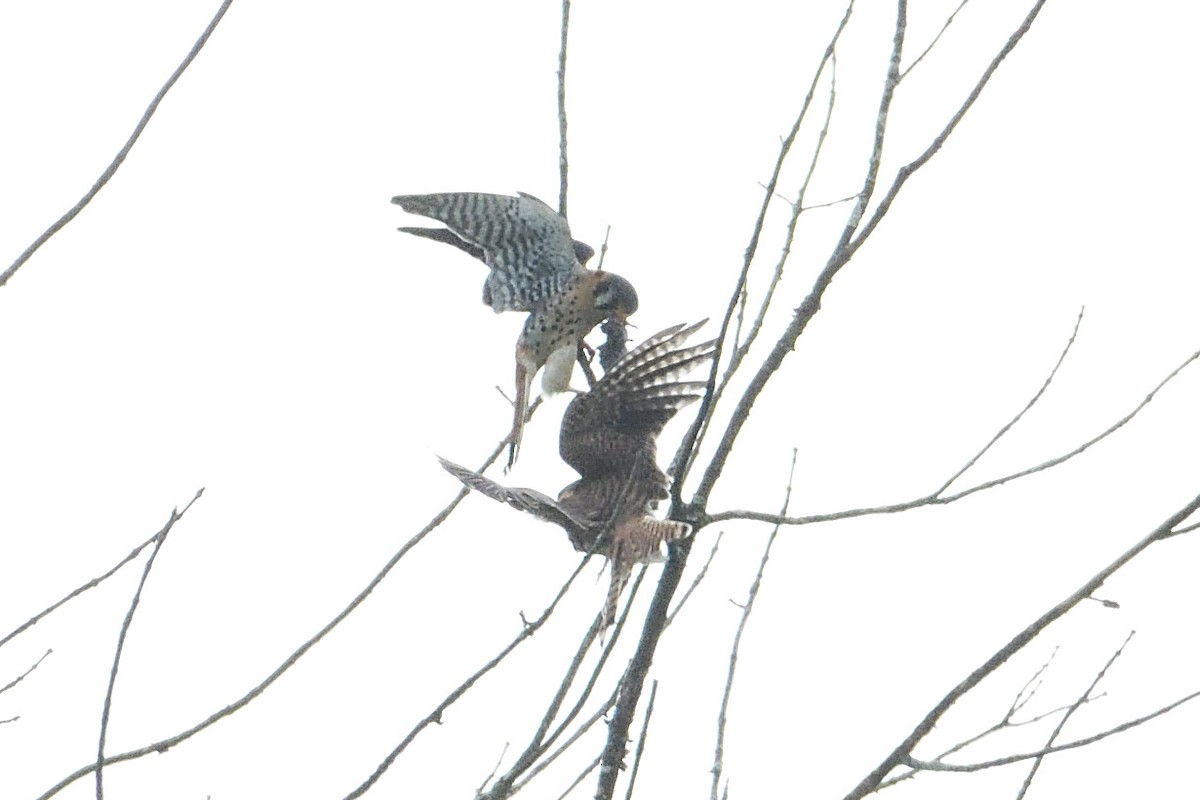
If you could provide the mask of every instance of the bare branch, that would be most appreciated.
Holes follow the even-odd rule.
[[[150,754],[164,751],[179,744],[243,708],[259,696],[367,599],[403,557],[449,517],[470,491],[464,486],[449,504],[440,511],[416,534],[403,545],[356,596],[328,623],[299,647],[278,667],[240,698],[188,729],[140,748],[105,757],[104,766],[140,758]],[[77,780],[91,773],[97,765],[90,763],[65,777],[41,795],[37,800],[46,800]],[[507,444],[502,441],[493,451],[478,471],[482,471],[495,462]]]
[[[1092,692],[1128,644],[1135,632],[1131,631],[1123,642],[1097,674],[1090,685],[1067,710],[1047,739],[1047,747],[1052,746],[1068,721],[1079,708],[1086,703]],[[1023,800],[1028,791],[1037,772],[1044,760],[1044,756],[1037,756],[1022,784],[1017,796],[1017,800]]]
[[[873,194],[880,166],[889,110],[898,80],[898,71],[906,26],[906,0],[901,0],[898,4],[892,51],[877,113],[875,135],[868,168],[862,186],[842,234],[826,266],[816,280],[813,289],[794,313],[792,322],[763,361],[734,409],[729,423],[717,446],[714,454],[703,474],[691,505],[703,507],[722,471],[735,442],[759,395],[782,364],[786,354],[792,351],[797,340],[820,307],[820,301],[835,275],[850,259],[858,247],[852,238],[867,205]],[[701,417],[707,413],[702,401]],[[682,446],[692,446],[686,437]],[[677,494],[672,496],[673,502],[679,498]]]
[[[556,749],[530,769],[526,775],[513,783],[513,793],[519,790],[560,756],[573,745],[615,705],[619,690],[615,690],[603,704],[586,720]],[[600,762],[598,757],[588,769],[589,773]]]
[[[541,615],[534,622],[524,622],[518,635],[495,656],[471,675],[439,702],[429,714],[415,725],[400,743],[395,746],[366,780],[345,796],[345,800],[352,800],[361,796],[375,784],[416,737],[431,724],[440,723],[443,712],[452,705],[481,678],[497,666],[516,648],[540,629],[549,618],[586,563],[586,559],[579,564]]]
[[[756,575],[748,593],[747,601],[742,608],[742,614],[732,643],[726,681],[718,715],[716,743],[712,769],[711,800],[718,800],[718,793],[723,770],[724,741],[730,700],[734,681],[741,640],[761,586],[763,577],[772,547],[781,527],[776,525],[769,535]],[[786,513],[791,497],[798,451],[794,447],[784,501],[781,506],[781,514]]]
[[[160,551],[173,524],[181,518],[182,512],[175,509],[156,540],[148,558],[127,612],[120,628],[102,711],[99,733],[95,766],[96,800],[103,800],[103,766],[105,762],[104,751],[114,689],[124,645],[134,614],[140,602],[141,595],[157,556]],[[199,491],[183,512],[201,495]]]
[[[1184,369],[1200,357],[1200,351],[1195,351],[1161,381],[1128,413],[1100,433],[1071,450],[1034,466],[987,481],[949,495],[939,494],[978,459],[978,454],[965,467],[933,493],[917,499],[895,504],[798,517],[782,517],[776,514],[740,510],[722,512],[702,516],[703,524],[708,525],[738,519],[788,525],[800,525],[872,515],[897,513],[925,506],[950,504],[976,493],[1052,468],[1081,454],[1128,424],[1151,402],[1160,391]],[[1162,538],[1166,538],[1180,531],[1167,531]]]
[[[789,202],[792,212],[786,227],[785,240],[773,272],[754,319],[743,341],[741,333],[743,316],[748,298],[748,291],[744,285],[741,291],[738,309],[733,352],[714,394],[712,407],[718,403],[759,335],[790,255],[801,213],[806,209],[803,202],[820,157],[828,132],[836,101],[836,49],[831,49],[828,60],[830,79],[829,97],[822,129],[818,135],[804,180],[794,202]],[[707,423],[701,430],[691,450],[693,460],[709,430]],[[855,199],[858,195],[852,195],[849,199]]]
[[[917,762],[912,757],[912,751],[952,705],[1013,655],[1024,647],[1051,623],[1059,618],[1101,586],[1110,577],[1160,538],[1163,532],[1172,530],[1181,521],[1200,508],[1200,495],[1197,496],[1061,602],[1047,611],[996,652],[948,693],[921,721],[905,739],[847,796],[848,800],[857,800],[876,790],[887,775],[895,768],[902,765],[916,766]],[[1027,755],[996,763],[1007,763],[1035,756]]]
[[[1090,736],[1061,745],[1057,745],[1033,752],[1014,755],[972,764],[960,765],[926,762],[910,757],[905,760],[908,765],[918,769],[934,771],[966,773],[980,771],[1031,759],[1040,758],[1050,754],[1083,747],[1133,728],[1164,715],[1190,701],[1200,697],[1200,691],[1196,691],[1152,712]]]
[[[763,200],[752,230],[750,240],[745,253],[741,270],[737,279],[717,337],[717,345],[708,381],[710,387],[715,387],[720,363],[732,320],[737,310],[742,304],[749,272],[757,251],[770,203],[776,195],[779,178],[811,105],[826,65],[833,57],[837,43],[853,12],[854,0],[850,0],[843,16],[832,36],[814,73],[800,110],[788,135],[783,138],[772,174],[765,188]],[[678,477],[672,490],[672,505],[680,505],[679,491],[691,465],[684,467],[685,461],[693,457],[700,432],[711,418],[716,399],[711,388],[702,400],[696,417],[683,439],[667,472]]]
[[[636,750],[632,767],[630,771],[630,777],[625,796],[625,800],[632,800],[634,786],[647,739],[650,721],[653,713],[658,681],[654,680],[652,684],[643,720],[642,729]]]
[[[174,524],[205,491],[201,488],[183,510],[178,512],[178,517],[172,516],[165,526],[135,548],[106,572],[94,578],[75,589],[62,598],[36,614],[0,640],[0,648],[72,599],[97,586],[139,555],[145,548],[159,540],[166,535]]]
[[[930,43],[910,65],[900,73],[900,80],[902,80],[915,68],[934,47],[951,24],[956,16],[966,4],[967,0],[962,0],[958,6],[948,17],[940,30]]]
[[[997,442],[1020,421],[1025,414],[1039,401],[1051,384],[1075,342],[1085,312],[1082,306],[1070,336],[1058,360],[1040,388],[1020,411],[994,435],[992,439],[980,450],[957,472],[948,479],[934,494],[939,496],[960,477],[978,462],[990,449]]]
[[[38,668],[39,665],[53,652],[52,649],[47,649],[46,652],[23,673],[15,678],[3,687],[0,687],[0,694],[1,694],[13,688],[20,683],[29,675]]]
[[[707,559],[691,584],[685,592],[676,606],[668,615],[665,624],[670,625],[708,573],[708,570],[715,558],[725,531],[719,531]]]
[[[204,31],[186,56],[152,100],[129,138],[99,178],[78,202],[35,240],[0,276],[0,286],[5,285],[8,281],[37,250],[56,233],[75,218],[78,214],[110,180],[126,158],[165,96],[202,49],[230,6],[233,0],[224,0]]]
[[[559,176],[560,182],[558,213],[566,219],[567,216],[568,171],[566,93],[565,87],[570,4],[570,0],[562,0],[560,47],[557,76],[557,99],[559,138]]]
[[[615,627],[614,634],[602,653],[588,680],[575,704],[555,730],[547,735],[561,707],[588,650],[603,628],[603,615],[599,614],[584,636],[538,727],[532,736],[528,745],[512,766],[487,792],[479,795],[486,800],[496,800],[510,796],[518,778],[531,769],[535,763],[563,733],[580,712],[596,683],[601,672],[613,650],[632,606],[633,597],[644,576],[643,569],[635,580],[633,590],[622,614]],[[576,574],[583,569],[590,554],[584,557]],[[552,758],[541,763],[543,768]]]

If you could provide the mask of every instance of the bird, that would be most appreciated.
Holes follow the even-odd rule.
[[[637,292],[628,280],[611,272],[585,269],[584,263],[593,251],[587,245],[573,240],[566,220],[541,200],[523,192],[515,196],[468,192],[398,195],[391,200],[407,212],[441,221],[447,229],[400,227],[401,231],[453,244],[484,261],[489,268],[482,295],[483,302],[497,312],[522,311],[529,312],[516,345],[514,420],[509,439],[508,468],[512,467],[518,456],[534,374],[542,368],[542,392],[552,394],[568,390],[578,348],[591,329],[608,318],[623,322],[638,309]]]
[[[713,358],[716,340],[684,347],[684,341],[708,320],[688,326],[674,325],[650,337],[624,355],[588,392],[578,394],[569,404],[561,421],[559,454],[581,477],[561,490],[556,500],[532,488],[506,487],[474,471],[440,457],[441,466],[470,489],[563,528],[575,550],[587,553],[601,552],[610,560],[611,581],[603,613],[604,627],[615,618],[616,603],[635,563],[658,560],[662,544],[687,538],[693,532],[690,523],[654,517],[658,502],[667,498],[671,480],[657,465],[656,438],[679,410],[703,397],[707,383],[680,379],[682,375]]]

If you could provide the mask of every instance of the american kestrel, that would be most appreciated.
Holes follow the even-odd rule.
[[[527,194],[512,196],[477,193],[442,193],[398,196],[391,200],[408,212],[435,219],[447,225],[451,233],[466,244],[460,248],[481,258],[491,268],[483,289],[483,302],[497,312],[513,310],[530,312],[516,345],[514,418],[507,464],[511,467],[517,457],[534,374],[543,367],[542,389],[546,394],[568,390],[578,348],[584,337],[601,321],[612,318],[622,321],[637,310],[638,297],[631,283],[615,274],[585,269],[579,256],[592,249],[573,240],[566,220],[541,201]],[[449,233],[430,234],[428,229],[399,229],[445,242]]]
[[[582,476],[563,489],[556,500],[532,489],[505,487],[473,471],[440,458],[443,467],[471,489],[564,528],[577,551],[602,553],[609,557],[612,577],[604,614],[606,624],[614,619],[617,600],[634,564],[658,559],[661,544],[689,536],[692,526],[678,521],[657,519],[651,513],[668,494],[670,480],[656,464],[656,439],[669,420],[683,407],[702,397],[706,384],[701,381],[682,381],[679,376],[713,358],[715,340],[683,348],[682,342],[703,325],[704,321],[691,326],[677,325],[656,334],[629,352],[588,391],[571,400],[562,420],[559,449],[561,457]],[[597,543],[597,539],[611,530],[609,537]]]

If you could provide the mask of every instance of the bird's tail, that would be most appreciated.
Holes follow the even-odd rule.
[[[606,628],[615,620],[619,598],[635,563],[645,563],[656,560],[661,545],[686,538],[694,531],[690,524],[673,520],[659,520],[647,515],[618,526],[614,533],[612,553],[610,557],[611,580],[602,619],[602,629]]]

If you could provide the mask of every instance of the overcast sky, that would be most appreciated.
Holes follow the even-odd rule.
[[[111,183],[0,290],[0,635],[106,569],[205,489],[162,548],[129,631],[106,748],[119,753],[179,732],[243,695],[339,611],[459,489],[433,456],[477,465],[506,432],[517,314],[495,315],[478,301],[485,268],[457,251],[395,232],[416,221],[388,202],[394,194],[462,190],[558,196],[556,94],[558,3],[238,3],[170,94]],[[902,501],[931,492],[966,462],[1038,390],[1087,306],[1074,349],[1042,403],[965,480],[968,485],[1060,455],[1107,428],[1200,346],[1197,306],[1194,10],[1175,3],[1050,2],[940,154],[908,184],[885,220],[830,288],[821,311],[758,404],[709,508],[778,509],[793,448],[799,448],[792,512],[817,513]],[[733,797],[842,797],[940,698],[1004,642],[1196,495],[1200,465],[1200,367],[1190,366],[1128,427],[1073,462],[947,507],[783,531],[743,644],[724,764]],[[724,6],[575,2],[568,69],[571,226],[576,239],[611,245],[605,265],[638,286],[637,336],[724,312],[777,151],[844,8],[837,2]],[[579,561],[562,533],[474,495],[396,568],[368,601],[251,706],[167,753],[105,770],[111,798],[341,798],[361,782],[417,721],[543,609]],[[0,6],[0,267],[6,266],[91,186],[216,9],[217,2],[57,1]],[[1071,702],[1133,628],[1139,633],[1067,736],[1089,734],[1197,690],[1195,541],[1164,541],[1103,589],[1119,611],[1086,602],[995,676],[934,734],[927,756],[993,723],[1057,645],[1061,648],[1032,715]],[[0,797],[34,798],[91,758],[118,630],[141,572],[142,560],[0,649],[0,686],[54,650],[0,705],[0,768]],[[763,525],[729,524],[709,577],[664,639],[652,675],[661,683],[640,787],[650,796],[705,796],[729,644],[768,532]],[[510,743],[522,744],[607,588],[597,559],[545,629],[405,753],[369,796],[469,798]],[[896,92],[882,181],[925,149],[1027,9],[1013,2],[973,1]],[[1169,795],[1190,784],[1199,711],[1187,705],[1168,718],[1044,765],[1033,796]],[[890,5],[861,2],[837,53],[837,111],[806,202],[824,204],[853,194],[862,178],[895,18]],[[768,334],[778,333],[820,269],[850,205],[806,211]],[[531,421],[512,482],[554,494],[574,476],[555,454],[560,397]],[[894,796],[1013,797],[1024,771],[916,779]],[[904,66],[932,40],[957,2],[912,3]],[[531,784],[527,797],[556,798],[596,747]],[[772,207],[753,292],[776,260],[788,206]],[[1035,748],[1045,735],[971,751],[978,758]],[[715,527],[700,532],[687,582],[714,545]],[[800,156],[780,184],[792,198],[805,174]],[[95,796],[90,776],[58,796]],[[813,119],[796,144],[807,154],[819,128]]]

